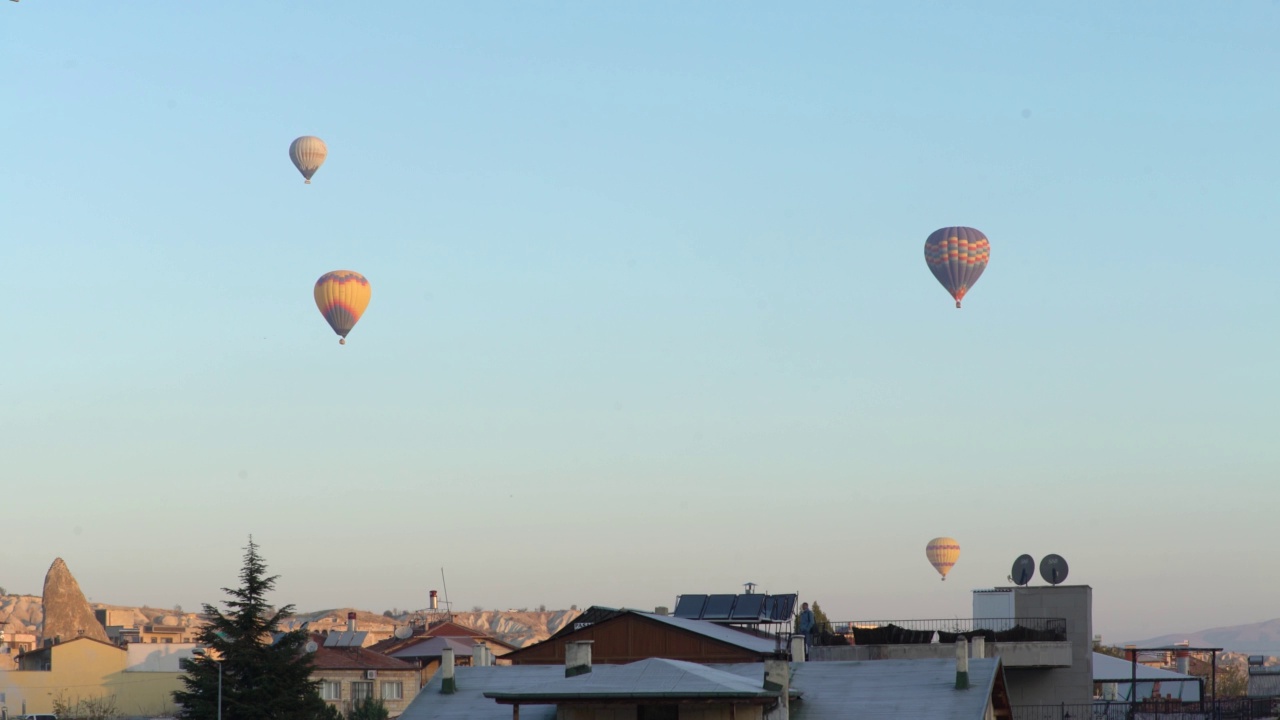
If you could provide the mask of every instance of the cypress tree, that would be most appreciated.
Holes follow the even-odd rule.
[[[225,600],[226,614],[214,605],[204,604],[203,609],[207,622],[197,637],[208,655],[182,662],[184,690],[172,693],[180,709],[179,716],[185,720],[216,720],[218,709],[219,660],[222,674],[222,720],[318,720],[326,716],[327,705],[318,694],[319,683],[310,679],[313,668],[310,654],[303,651],[309,636],[302,630],[281,633],[280,625],[293,615],[294,606],[290,604],[274,611],[265,597],[274,587],[278,576],[266,576],[266,564],[250,536],[240,575],[241,587],[222,589],[231,599]]]

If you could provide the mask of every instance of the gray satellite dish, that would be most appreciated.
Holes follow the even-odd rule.
[[[313,653],[317,651],[319,646],[315,641],[308,641],[304,648],[307,653]]]
[[[1023,586],[1027,585],[1035,573],[1036,565],[1035,559],[1030,554],[1023,554],[1016,559],[1012,567],[1011,578],[1016,585]]]
[[[396,627],[393,634],[396,639],[407,639],[412,636],[413,630],[411,627],[406,625],[407,626],[402,626]]]
[[[1066,560],[1058,554],[1051,554],[1046,556],[1041,560],[1040,567],[1040,573],[1043,579],[1053,585],[1058,585],[1066,580],[1068,573],[1068,565]]]

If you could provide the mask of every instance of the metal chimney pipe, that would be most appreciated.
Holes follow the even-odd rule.
[[[347,621],[348,625],[347,630],[350,632],[356,632],[356,614],[353,610],[347,613]]]

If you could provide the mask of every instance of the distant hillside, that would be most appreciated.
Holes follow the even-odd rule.
[[[561,629],[580,613],[576,610],[553,611],[486,611],[453,613],[454,622],[476,629],[515,647],[522,647],[545,639]],[[392,617],[346,608],[298,613],[291,624],[294,628],[306,621],[309,629],[317,631],[341,630],[347,628],[347,612],[356,612],[357,629],[379,633],[390,633],[398,626],[424,622],[443,616],[419,611],[402,613]]]
[[[1189,641],[1192,646],[1205,647],[1218,647],[1247,655],[1257,655],[1280,656],[1280,618],[1257,623],[1215,628],[1190,633],[1172,634],[1136,641],[1130,641],[1121,644],[1133,644],[1139,646],[1167,646],[1183,641]]]
[[[454,613],[453,619],[457,622],[485,633],[513,646],[520,647],[545,639],[562,628],[580,613],[575,610],[554,611],[487,611]],[[396,627],[437,617],[424,611],[408,612],[391,617],[351,608],[342,608],[298,613],[290,624],[291,629],[306,621],[310,629],[317,631],[341,630],[347,628],[347,612],[356,612],[357,629],[390,635]],[[0,631],[39,634],[43,618],[42,597],[29,595],[0,595]],[[196,626],[202,623],[201,617],[194,613],[181,612],[180,608],[168,609],[111,605],[91,603],[93,609],[123,610],[131,613],[134,626],[153,624]]]

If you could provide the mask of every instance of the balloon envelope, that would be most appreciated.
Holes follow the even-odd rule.
[[[938,537],[929,541],[926,548],[926,554],[929,561],[938,573],[942,575],[943,581],[958,559],[960,552],[960,546],[955,539],[948,537]]]
[[[371,296],[371,286],[367,279],[359,273],[346,270],[339,270],[324,274],[317,281],[314,288],[314,297],[318,308],[332,328],[342,339],[339,344],[345,344],[345,338],[359,320],[367,307]]]
[[[932,273],[956,301],[956,307],[960,309],[962,299],[977,281],[987,266],[990,253],[990,243],[981,231],[967,227],[949,227],[940,229],[930,234],[925,243],[925,258]]]
[[[312,177],[324,162],[327,156],[327,147],[322,139],[314,136],[303,136],[294,140],[290,145],[289,152],[290,159],[305,179],[305,184],[310,184]]]

